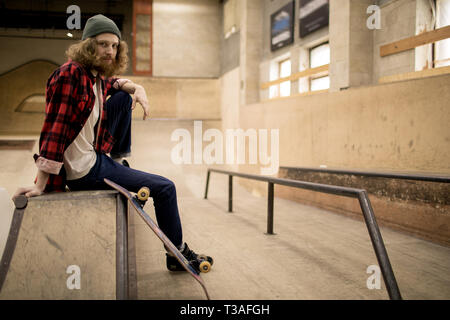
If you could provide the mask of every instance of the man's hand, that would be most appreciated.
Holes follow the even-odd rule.
[[[144,113],[143,120],[145,120],[148,116],[149,118],[149,106],[147,98],[147,95],[144,88],[140,85],[136,84],[131,81],[127,81],[122,85],[121,90],[122,90],[132,95],[132,109],[133,111],[136,105],[136,102],[140,103],[143,109]]]
[[[30,197],[38,196],[44,193],[45,188],[48,180],[49,178],[49,174],[41,170],[38,170],[36,179],[36,183],[33,186],[20,188],[15,192],[12,199],[14,200],[20,195],[24,195],[29,198]]]
[[[133,111],[136,105],[136,102],[140,103],[143,109],[144,113],[143,120],[145,120],[149,115],[149,106],[146,93],[144,88],[140,85],[136,85],[136,86],[133,97],[132,105],[132,109]]]
[[[42,194],[44,190],[40,188],[36,185],[32,185],[34,186],[19,188],[15,193],[12,199],[14,200],[20,195],[24,195],[29,198],[30,197],[38,196]]]

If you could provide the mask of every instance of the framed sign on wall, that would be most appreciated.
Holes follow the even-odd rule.
[[[294,25],[294,1],[292,1],[271,15],[271,52],[281,48],[293,43]]]
[[[329,25],[329,0],[300,0],[299,16],[299,20],[300,38],[302,38],[317,30]]]

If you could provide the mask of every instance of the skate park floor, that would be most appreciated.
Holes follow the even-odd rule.
[[[280,299],[311,300],[389,299],[382,277],[380,288],[369,289],[367,283],[372,274],[366,271],[377,262],[365,224],[361,221],[320,209],[284,199],[275,198],[274,209],[274,235],[266,235],[267,198],[241,186],[238,177],[234,179],[233,201],[234,205],[233,213],[228,213],[228,176],[212,173],[207,200],[203,199],[208,165],[178,165],[171,162],[171,150],[178,143],[171,141],[171,133],[180,128],[193,132],[193,120],[164,120],[133,121],[132,156],[128,159],[133,168],[167,177],[177,186],[178,203],[183,229],[184,240],[195,252],[209,254],[215,259],[211,272],[202,275],[212,299],[223,300],[276,300]],[[450,299],[450,248],[436,244],[381,226],[381,232],[403,299]],[[187,273],[170,273],[165,266],[165,251],[161,243],[140,218],[135,214],[132,220],[135,236],[137,283],[137,299],[188,300],[205,298],[200,286]],[[33,153],[37,152],[38,134],[33,149],[22,150],[14,149],[0,151],[0,185],[11,196],[18,187],[29,185],[33,182],[36,170],[32,158]],[[221,128],[221,121],[203,121],[203,127]],[[153,207],[150,200],[144,208],[154,218]]]

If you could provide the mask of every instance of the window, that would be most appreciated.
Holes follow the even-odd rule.
[[[291,62],[289,59],[282,61],[279,64],[279,78],[282,78],[287,77],[291,75]],[[283,97],[288,96],[290,95],[290,91],[291,85],[290,81],[286,81],[281,83],[280,84],[280,96]]]
[[[314,68],[329,64],[330,62],[330,50],[329,43],[325,43],[311,49],[310,50],[310,68]],[[312,76],[310,80],[310,91],[325,90],[330,88],[330,82],[329,75],[324,76]]]
[[[291,62],[289,58],[285,58],[281,60],[279,58],[275,61],[272,61],[271,65],[270,74],[270,81],[274,81],[281,78],[289,77],[291,74]],[[282,97],[290,96],[291,90],[291,84],[290,80],[270,86],[269,89],[269,98]]]
[[[450,66],[450,39],[445,39],[435,43],[435,51],[434,66],[437,67]],[[441,28],[450,25],[450,0],[436,0],[436,28]]]
[[[325,43],[325,44],[320,45],[311,49],[310,52],[310,68],[313,68],[328,64],[330,63],[330,50],[329,43]]]
[[[279,68],[278,64],[273,64],[273,62],[270,71],[270,81],[274,81],[277,80],[279,72]],[[269,100],[278,96],[279,86],[277,85],[273,85],[269,87]]]
[[[316,78],[311,80],[311,91],[325,90],[330,88],[330,81],[329,76],[325,76],[325,77]]]

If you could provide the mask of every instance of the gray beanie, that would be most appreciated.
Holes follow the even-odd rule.
[[[104,33],[110,33],[114,34],[118,36],[119,40],[121,39],[121,35],[120,31],[114,21],[104,16],[105,15],[98,14],[88,19],[84,28],[82,36],[82,41],[90,37],[94,37],[99,34]]]

